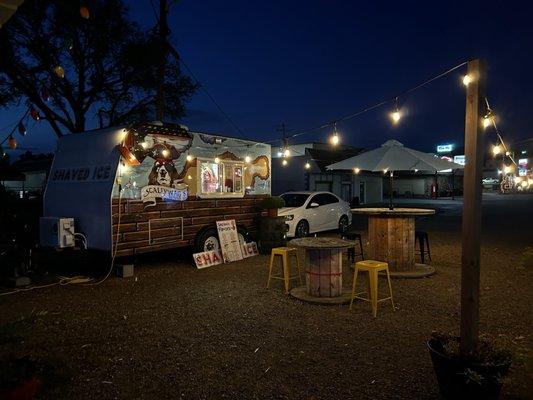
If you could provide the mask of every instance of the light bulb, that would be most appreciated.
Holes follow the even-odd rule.
[[[493,155],[497,155],[501,153],[501,146],[499,145],[494,145],[492,149]]]
[[[251,157],[247,155],[244,159],[246,163],[250,163],[251,161]]]
[[[283,155],[286,157],[289,157],[291,154],[290,148],[289,150],[287,147],[284,151]]]
[[[396,124],[400,121],[401,117],[401,114],[399,110],[393,111],[390,115],[391,118],[393,123]]]
[[[188,154],[186,157],[186,159],[189,163],[190,162],[192,161],[194,157],[192,155]]]
[[[510,151],[506,151],[505,155],[508,156],[510,156]]]
[[[288,164],[287,160],[285,159],[282,160],[282,165],[285,166]]]
[[[284,154],[280,151],[279,152],[278,150],[277,155],[280,159],[283,155]]]
[[[491,120],[492,116],[490,115],[486,115],[483,119],[483,128],[488,128],[491,124]]]
[[[473,81],[473,77],[471,75],[467,74],[464,76],[462,81],[465,86],[467,86]]]
[[[504,173],[507,174],[511,173],[512,171],[512,167],[510,166],[505,166],[504,169]]]
[[[162,149],[162,154],[164,157],[168,157],[170,153],[168,149],[164,149],[163,151]]]
[[[386,174],[388,172],[388,168],[384,168],[386,169],[383,169],[383,173]]]
[[[353,170],[355,174],[358,174],[360,171],[360,169],[358,168],[354,168]]]
[[[215,157],[214,161],[217,165],[220,161],[220,158],[219,157]]]
[[[340,142],[340,140],[339,135],[335,132],[331,138],[330,139],[331,144],[335,146],[336,145]]]
[[[306,162],[304,166],[306,170],[307,169],[310,169],[311,168],[311,164],[308,162]]]

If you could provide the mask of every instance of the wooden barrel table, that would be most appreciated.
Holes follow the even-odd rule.
[[[288,243],[292,246],[302,247],[305,251],[306,294],[312,297],[319,297],[332,298],[342,296],[342,252],[344,248],[354,247],[354,242],[335,238],[317,237],[293,239]]]
[[[415,236],[415,216],[433,215],[436,211],[431,209],[411,208],[395,208],[391,210],[388,208],[360,208],[350,210],[354,214],[364,214],[368,215],[368,234],[369,248],[367,252],[369,259],[388,262],[390,272],[407,272],[412,271],[415,267],[415,256],[414,252]]]

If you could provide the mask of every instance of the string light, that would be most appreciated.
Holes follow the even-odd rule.
[[[34,108],[31,108],[30,110],[30,114],[31,118],[35,120],[35,121],[39,121],[40,120],[40,116],[38,110]]]
[[[186,157],[186,161],[189,162],[193,161],[194,157],[192,155],[188,154]]]
[[[20,121],[17,127],[18,129],[18,131],[21,136],[25,136],[27,132],[27,131],[22,121]]]
[[[283,151],[283,156],[286,157],[290,157],[291,153],[291,152],[289,148],[285,148],[284,153]]]
[[[390,117],[393,123],[393,124],[397,124],[400,120],[402,116],[400,111],[398,107],[398,97],[396,97],[395,100],[395,109],[394,111],[390,113]]]
[[[288,164],[288,161],[285,159],[282,160],[282,165],[285,166]]]
[[[334,132],[330,139],[331,144],[334,146],[338,145],[340,141],[340,138],[337,131],[336,124],[335,122],[333,126],[334,128]]]
[[[87,7],[83,6],[81,6],[79,12],[80,10],[80,16],[85,19],[89,19],[90,15],[89,9]]]
[[[247,155],[244,159],[246,163],[250,163],[251,161],[251,157]]]
[[[384,168],[386,169],[383,169],[383,173],[386,174],[388,172],[388,168]]]
[[[491,110],[489,109],[487,113],[483,118],[483,128],[486,129],[491,125],[493,117]]]
[[[218,164],[220,163],[220,158],[219,157],[215,157],[214,160],[215,163]]]
[[[168,149],[164,149],[163,151],[162,149],[162,154],[164,157],[168,157],[170,153]]]
[[[308,162],[306,162],[304,166],[305,169],[309,169],[311,168],[311,164]]]
[[[54,72],[59,78],[63,79],[65,76],[65,72],[62,66],[58,65],[55,67],[54,68]]]
[[[15,150],[17,146],[17,142],[16,139],[13,138],[13,136],[10,136],[8,140],[8,145],[11,150]]]
[[[462,81],[465,86],[467,86],[473,81],[473,77],[471,75],[467,74],[463,77]]]
[[[501,153],[501,146],[499,144],[492,146],[492,152],[494,156],[495,156]]]
[[[353,169],[354,174],[359,174],[360,170],[360,169],[356,167],[356,168]]]

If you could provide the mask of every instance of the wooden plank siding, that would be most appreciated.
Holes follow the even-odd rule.
[[[256,235],[259,225],[259,217],[264,213],[258,205],[265,196],[251,196],[240,199],[198,199],[192,198],[182,202],[158,202],[154,205],[145,205],[139,200],[122,199],[120,203],[118,199],[112,200],[113,248],[117,244],[117,256],[126,256],[188,246],[192,244],[198,232],[203,228],[210,226],[214,228],[217,220],[235,219],[237,224],[246,228],[250,234]],[[183,232],[181,232],[181,218],[183,218]],[[120,230],[118,226],[119,214],[120,205]],[[149,225],[152,229],[149,234]]]

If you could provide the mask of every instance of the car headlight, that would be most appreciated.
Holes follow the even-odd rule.
[[[294,219],[294,215],[286,215],[285,217],[285,221],[292,221]]]

